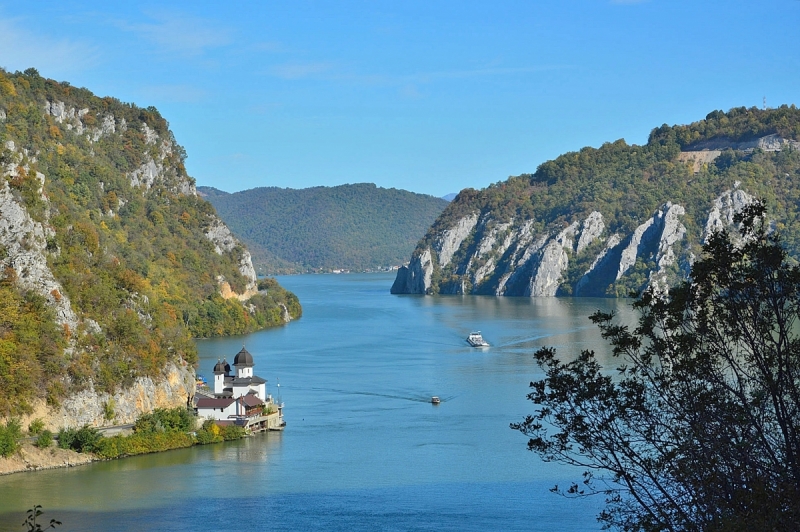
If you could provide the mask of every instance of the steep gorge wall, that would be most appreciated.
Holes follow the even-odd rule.
[[[66,426],[126,424],[152,409],[184,406],[194,393],[195,374],[191,362],[196,355],[189,333],[189,319],[203,314],[205,301],[221,301],[213,294],[245,303],[235,312],[261,319],[265,307],[275,301],[284,324],[296,313],[278,298],[252,297],[260,293],[250,254],[197,192],[183,165],[185,154],[156,109],[143,109],[31,74],[8,74],[0,68],[0,253],[0,281],[9,295],[47,307],[44,311],[21,310],[19,314],[58,326],[47,354],[27,349],[24,360],[16,351],[20,370],[7,371],[11,343],[24,341],[13,321],[0,319],[0,340],[5,341],[0,356],[0,384],[4,401],[0,416],[22,417],[24,424],[39,417],[54,431]],[[197,279],[185,266],[184,257],[206,280],[190,285],[201,290],[183,290],[183,278]],[[14,391],[25,387],[25,397]]]
[[[97,391],[91,386],[67,398],[56,408],[47,405],[44,400],[35,400],[31,413],[20,417],[23,427],[27,427],[29,423],[35,419],[41,419],[45,424],[45,428],[55,432],[63,428],[76,427],[87,425],[96,427],[134,423],[142,414],[151,412],[157,408],[172,408],[186,406],[195,393],[195,370],[185,363],[169,363],[157,377],[139,377],[128,387],[119,389],[112,393]]]
[[[564,295],[619,297],[651,287],[663,290],[688,276],[693,262],[712,233],[732,226],[735,214],[756,198],[763,200],[790,253],[800,254],[800,132],[800,108],[786,105],[774,109],[736,108],[726,112],[714,111],[704,119],[688,125],[662,126],[653,129],[646,145],[628,145],[623,139],[566,153],[539,166],[534,173],[514,176],[481,190],[465,189],[454,199],[419,242],[407,266],[399,269],[391,293],[436,294],[477,294],[534,297]]]
[[[629,234],[608,234],[603,214],[596,210],[558,231],[535,229],[536,221],[495,220],[489,212],[481,216],[473,213],[460,219],[456,225],[433,240],[433,245],[417,251],[408,265],[399,270],[391,292],[397,294],[429,294],[433,293],[472,294],[537,297],[567,294],[582,296],[607,296],[615,283],[634,273],[635,266],[643,261],[647,263],[646,284],[664,289],[688,271],[694,256],[686,239],[687,229],[681,221],[686,212],[683,206],[667,202]],[[703,240],[711,232],[732,224],[734,214],[753,201],[753,197],[744,191],[736,189],[727,191],[714,200],[706,218]],[[573,285],[567,285],[566,275],[571,262],[579,259],[588,265]],[[466,258],[456,265],[449,262],[457,251]],[[437,286],[432,281],[437,276],[450,279]],[[443,255],[447,261],[435,260]]]

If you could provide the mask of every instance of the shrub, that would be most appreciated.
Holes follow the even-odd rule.
[[[95,452],[99,444],[103,437],[96,428],[85,425],[79,429],[69,428],[61,429],[58,434],[58,446],[63,449],[70,449],[82,453],[91,452]]]
[[[115,407],[115,403],[112,397],[108,401],[103,404],[104,418],[107,421],[112,421],[116,416]]]
[[[204,421],[201,429],[196,432],[196,439],[197,443],[202,445],[224,441],[220,427],[211,419]]]
[[[110,459],[187,447],[192,446],[196,441],[187,433],[172,430],[168,432],[135,433],[129,436],[118,435],[100,440],[96,447],[96,454],[104,458]]]
[[[220,433],[222,437],[226,441],[228,441],[240,439],[244,437],[246,433],[245,429],[241,427],[234,425],[230,425],[226,426],[220,427]]]
[[[28,431],[30,435],[39,435],[44,428],[44,423],[42,419],[38,418],[29,423]]]
[[[7,457],[16,452],[19,446],[19,440],[22,435],[20,422],[16,419],[10,419],[4,425],[0,424],[0,456]]]
[[[150,414],[144,414],[137,419],[134,429],[135,433],[148,433],[170,431],[188,432],[194,427],[194,418],[185,407],[177,407],[172,409],[156,409]]]
[[[41,449],[50,447],[53,441],[53,435],[51,431],[44,429],[39,433],[38,437],[35,442],[36,447]]]

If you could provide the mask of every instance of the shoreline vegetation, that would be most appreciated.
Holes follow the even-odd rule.
[[[28,428],[28,436],[24,436],[18,422],[11,420],[4,425],[0,424],[0,475],[77,466],[99,461],[119,459],[139,455],[241,439],[249,435],[245,429],[235,426],[219,426],[212,420],[203,420],[201,426],[197,427],[200,420],[185,408],[179,407],[171,409],[158,409],[137,419],[131,434],[125,435],[103,436],[97,428],[88,426],[63,429],[56,435],[40,428],[35,420]]]

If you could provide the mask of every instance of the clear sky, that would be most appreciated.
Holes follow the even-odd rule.
[[[168,1],[153,2],[0,0],[0,65],[10,71],[36,67],[42,75],[142,106],[157,106],[188,153],[187,169],[199,183],[231,192],[262,186],[299,188],[366,182],[440,196],[468,187],[481,188],[516,174],[533,172],[539,164],[562,153],[623,138],[630,143],[643,144],[653,126],[697,121],[713,110],[742,106],[800,104],[800,0],[703,0],[415,1]]]

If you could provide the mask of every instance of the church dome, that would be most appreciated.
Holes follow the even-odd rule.
[[[234,362],[234,366],[241,366],[250,367],[254,366],[253,358],[251,354],[243,347],[239,353],[235,357]]]
[[[218,361],[214,367],[213,370],[214,374],[220,374],[225,373],[225,367],[223,363],[218,358]]]

